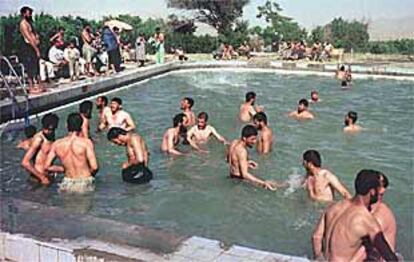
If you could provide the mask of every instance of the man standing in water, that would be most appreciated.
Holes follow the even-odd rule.
[[[65,169],[65,176],[62,182],[59,186],[59,191],[62,192],[85,193],[94,190],[94,177],[98,170],[98,165],[92,141],[89,139],[81,136],[83,120],[79,113],[71,113],[67,119],[67,125],[68,133],[66,137],[57,140],[53,145],[48,155],[44,168],[44,170],[49,170],[55,158],[58,157]]]
[[[197,144],[206,143],[211,135],[215,136],[218,140],[224,144],[228,144],[228,142],[218,133],[214,127],[208,124],[207,123],[208,119],[208,115],[206,112],[202,112],[198,114],[197,121],[197,125],[194,125],[187,133],[187,139],[192,147],[197,150],[203,152],[208,152],[201,149],[200,148]]]
[[[99,126],[102,125],[100,124],[105,125],[105,120],[104,116],[108,114],[111,114],[111,110],[109,106],[108,105],[108,98],[105,96],[98,96],[96,100],[96,108],[98,109],[99,119],[98,132],[99,130]]]
[[[294,118],[298,120],[310,120],[314,119],[314,115],[308,110],[309,102],[305,99],[301,99],[298,104],[298,107],[296,111],[292,111],[288,116],[292,118]]]
[[[57,128],[59,119],[56,114],[51,113],[46,115],[41,119],[42,125],[42,130],[35,135],[34,136],[30,147],[26,152],[21,162],[21,164],[32,176],[38,180],[41,184],[46,185],[50,183],[48,176],[43,172],[47,156],[50,150],[55,139],[55,129]],[[63,167],[59,166],[53,166],[50,168],[50,172],[64,172]]]
[[[185,154],[181,152],[176,149],[176,147],[179,143],[180,137],[180,132],[181,134],[183,127],[184,129],[184,123],[186,120],[186,115],[182,113],[180,113],[175,116],[173,120],[173,127],[168,129],[167,130],[164,134],[163,137],[161,148],[162,151],[173,155],[183,155]]]
[[[187,127],[195,125],[196,119],[194,112],[193,113],[192,108],[194,104],[194,100],[190,97],[186,97],[182,99],[180,103],[180,107],[183,112],[186,116],[186,121],[184,124],[185,127]]]
[[[254,92],[248,92],[245,97],[245,101],[240,107],[239,114],[239,118],[242,122],[246,123],[251,122],[254,115],[258,112],[262,112],[263,108],[256,106],[255,107],[256,95]]]
[[[260,133],[259,139],[258,139],[256,147],[258,153],[261,154],[265,154],[269,153],[272,149],[273,139],[273,132],[271,128],[267,125],[267,117],[265,113],[264,112],[260,112],[255,115],[254,114],[253,121],[255,126]]]
[[[258,165],[253,161],[248,159],[248,154],[247,147],[251,148],[252,146],[256,144],[257,130],[254,126],[250,125],[246,125],[242,130],[241,138],[233,141],[229,147],[227,159],[229,164],[229,170],[231,179],[232,178],[244,179],[254,184],[265,188],[273,191],[277,189],[276,187],[277,185],[273,182],[260,179],[249,173],[249,168],[256,169]]]
[[[113,127],[118,127],[123,129],[129,132],[130,131],[134,130],[136,126],[130,114],[123,110],[122,109],[122,101],[120,98],[116,97],[111,100],[111,104],[110,106],[111,112],[104,112],[105,114],[103,115],[104,119],[104,122],[100,124],[99,129],[100,130],[106,129],[107,125],[109,129]]]
[[[351,196],[347,189],[342,184],[335,175],[328,170],[321,168],[321,158],[319,152],[315,150],[307,150],[303,155],[303,165],[307,172],[305,183],[305,187],[307,190],[311,199],[317,201],[325,201],[329,202],[334,200],[334,190],[338,191],[343,197],[347,199],[351,198]]]
[[[90,134],[89,130],[90,130],[89,120],[90,120],[92,116],[92,112],[93,104],[91,101],[84,101],[80,104],[79,111],[81,116],[83,120],[81,136],[85,138],[90,138]]]
[[[45,91],[41,86],[39,71],[39,60],[41,55],[39,47],[40,42],[39,37],[33,26],[33,21],[32,17],[33,9],[27,6],[25,6],[20,9],[20,13],[22,17],[19,26],[20,32],[22,35],[24,42],[21,52],[20,59],[24,65],[28,78],[29,92],[34,94],[39,93]],[[35,87],[34,81],[37,81],[39,87]]]
[[[363,246],[365,247],[368,261],[377,261],[376,253],[374,255],[374,247],[379,255],[387,261],[399,261],[386,239],[380,225],[377,220],[370,212],[372,209],[372,205],[378,201],[380,185],[380,176],[379,172],[372,170],[361,170],[358,174],[355,180],[355,188],[356,194],[350,201],[349,205],[339,216],[332,227],[332,231],[327,243],[328,253],[327,259],[330,261],[349,261],[353,260]]]
[[[361,131],[363,129],[358,125],[356,123],[358,117],[357,113],[353,111],[349,111],[345,117],[345,118],[344,122],[345,126],[343,129],[343,132],[348,133],[356,133]]]

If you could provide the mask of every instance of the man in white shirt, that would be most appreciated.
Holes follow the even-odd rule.
[[[76,47],[75,41],[73,39],[67,46],[64,50],[63,55],[64,53],[64,58],[68,63],[69,67],[69,71],[70,77],[72,81],[78,79],[79,79],[80,69],[80,53],[79,51]]]
[[[68,75],[68,61],[65,60],[64,55],[64,51],[58,48],[58,43],[59,42],[55,41],[52,46],[49,50],[48,55],[49,61],[52,62],[55,68],[55,71],[57,71],[57,75],[62,76],[64,77]]]

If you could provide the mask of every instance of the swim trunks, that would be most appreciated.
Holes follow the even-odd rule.
[[[95,187],[94,182],[94,177],[90,176],[92,177],[72,178],[65,177],[59,185],[59,190],[57,190],[61,193],[63,192],[66,193],[85,193],[89,192],[94,191]]]

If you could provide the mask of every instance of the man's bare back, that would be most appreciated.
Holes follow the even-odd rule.
[[[308,176],[306,183],[306,189],[308,190],[310,198],[317,201],[325,201],[329,202],[334,200],[334,191],[337,190],[346,198],[351,198],[350,193],[346,189],[340,182],[336,176],[329,171],[325,169],[321,169],[316,175],[312,176]]]
[[[273,133],[272,129],[266,126],[262,128],[258,140],[256,147],[258,153],[261,154],[265,154],[269,153],[272,149],[273,139]]]

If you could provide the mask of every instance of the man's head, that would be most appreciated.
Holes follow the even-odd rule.
[[[22,17],[28,20],[31,20],[32,19],[33,9],[27,6],[23,6],[20,10],[20,13]]]
[[[256,97],[256,93],[254,92],[249,92],[247,93],[246,93],[245,97],[245,101],[248,102],[250,102],[251,105],[254,105]]]
[[[347,126],[354,124],[355,124],[358,118],[357,113],[353,111],[349,111],[345,117],[344,124]]]
[[[263,112],[258,112],[258,113],[254,115],[253,120],[255,127],[259,130],[260,130],[265,126],[267,126],[267,117],[265,113]]]
[[[115,113],[121,109],[122,105],[122,100],[120,98],[116,97],[111,100],[111,105],[110,105],[112,113]]]
[[[309,171],[314,168],[320,168],[322,163],[320,154],[318,151],[314,150],[307,150],[307,151],[303,153],[303,165],[306,170]]]
[[[313,102],[317,102],[319,99],[319,95],[318,91],[314,90],[312,91],[311,92],[311,99]]]
[[[35,126],[31,125],[30,125],[26,127],[25,126],[24,132],[27,139],[29,139],[33,137],[36,133],[36,131],[37,131]]]
[[[64,34],[65,30],[65,28],[63,27],[59,27],[58,30],[59,33]]]
[[[380,172],[379,171],[380,186],[378,194],[378,202],[382,202],[383,198],[384,195],[389,184],[389,183],[388,179],[386,175]]]
[[[120,32],[120,29],[119,28],[115,26],[114,28],[113,26],[113,31],[117,34],[121,33]]]
[[[88,119],[91,119],[92,115],[92,113],[93,103],[90,101],[84,101],[80,104],[79,108],[79,111],[82,115]]]
[[[257,140],[258,131],[257,130],[253,125],[246,125],[242,130],[241,134],[241,138],[242,140],[247,146],[251,148],[252,146],[256,144]]]
[[[186,109],[190,109],[192,108],[194,104],[194,100],[190,97],[186,97],[182,99],[180,103],[181,109],[185,110]]]
[[[185,114],[181,113],[176,115],[175,115],[173,119],[173,125],[174,129],[176,127],[182,127],[184,124],[184,122],[186,118]]]
[[[207,126],[208,118],[208,114],[205,112],[200,112],[197,117],[197,125],[199,129],[203,129]]]
[[[59,119],[57,115],[53,113],[49,113],[44,116],[41,121],[42,125],[42,132],[45,137],[50,141],[54,141],[55,137],[55,129],[56,129],[58,125]]]
[[[101,96],[97,97],[96,101],[96,105],[98,109],[100,109],[106,107],[108,104],[108,98],[105,96]]]
[[[68,132],[81,132],[82,124],[83,124],[83,120],[80,114],[78,113],[71,113],[67,118],[67,126]]]
[[[112,127],[108,132],[107,136],[108,140],[118,145],[126,145],[126,140],[125,138],[127,134],[127,131],[121,128],[117,127]]]
[[[85,24],[84,26],[84,30],[86,30],[89,34],[91,31],[91,25],[89,24]]]
[[[345,72],[345,65],[341,65],[339,69],[340,71]]]
[[[68,43],[68,47],[72,49],[76,47],[76,40],[74,39],[70,40]]]
[[[306,99],[302,99],[298,102],[298,106],[297,111],[299,114],[307,110],[307,109],[309,105],[308,101]]]
[[[369,196],[369,205],[373,204],[377,202],[379,197],[379,190],[381,186],[380,181],[380,177],[381,173],[377,171],[373,170],[361,170],[357,175],[355,181],[355,189],[356,195],[363,196]]]

